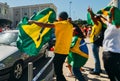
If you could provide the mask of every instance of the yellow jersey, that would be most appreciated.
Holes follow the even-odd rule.
[[[99,20],[98,23],[98,25],[94,24],[92,28],[92,31],[90,35],[90,42],[93,43],[95,41],[93,39],[95,35],[99,34],[102,28],[102,24]]]
[[[73,33],[73,25],[69,22],[66,20],[62,21],[59,21],[54,23],[55,27],[55,33],[56,39],[55,48],[54,52],[56,53],[63,54],[69,54],[70,46],[72,41]]]

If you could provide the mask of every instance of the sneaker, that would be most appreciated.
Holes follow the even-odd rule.
[[[94,69],[90,69],[90,71],[94,71]],[[102,71],[101,69],[99,73],[102,73]]]
[[[90,74],[95,75],[100,75],[100,72],[98,72],[90,71]]]

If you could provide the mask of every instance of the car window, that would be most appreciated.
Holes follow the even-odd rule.
[[[16,32],[3,32],[1,33],[0,34],[0,44],[10,45],[11,43],[16,42],[18,35],[18,33]]]

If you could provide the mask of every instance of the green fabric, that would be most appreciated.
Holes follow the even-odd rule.
[[[70,52],[68,56],[68,62],[71,66],[75,67],[79,67],[80,68],[81,67],[87,62],[88,58],[85,58],[77,54]]]
[[[18,25],[19,32],[19,36],[17,42],[17,46],[20,51],[25,53],[31,56],[33,56],[38,55],[40,50],[44,44],[48,42],[50,39],[50,37],[52,33],[52,28],[43,28],[35,24],[28,24],[28,18],[26,17],[24,17],[20,22]],[[50,8],[46,8],[40,11],[36,14],[35,14],[29,19],[34,20],[46,23],[52,23],[54,22],[56,18],[56,14],[54,10]]]
[[[109,18],[111,15],[110,11],[111,7],[114,7],[114,21],[113,19],[112,24],[119,25],[120,25],[120,10],[116,7],[112,6],[108,6],[98,11],[97,14],[100,14],[105,16],[107,16],[102,13],[104,13],[103,10],[108,12]]]
[[[75,44],[78,38],[79,37],[75,36],[72,38],[71,48],[74,47]]]
[[[94,24],[94,23],[89,12],[87,14],[87,22],[88,24],[93,26]],[[102,11],[103,10],[100,10],[96,13],[99,14],[103,14]],[[105,28],[106,28],[106,23],[105,25],[102,21],[102,27]],[[104,10],[109,10],[111,8],[109,7]],[[92,13],[93,15],[97,15],[93,12]]]
[[[86,58],[76,53],[74,53],[70,51],[68,57],[68,62],[71,66],[80,68],[81,67],[87,62],[88,58]],[[78,36],[74,36],[72,39],[72,41],[71,48],[75,46],[75,45],[78,40]],[[81,47],[75,49],[78,49],[82,51],[88,55],[86,52],[87,48],[88,49],[85,44],[84,46],[83,44],[83,48],[85,46],[86,48],[81,49]],[[79,46],[80,45],[84,43],[85,42],[80,42]]]
[[[90,25],[94,25],[94,23],[92,19],[91,20],[91,16],[89,12],[87,14],[87,23]]]

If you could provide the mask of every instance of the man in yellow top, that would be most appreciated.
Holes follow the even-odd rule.
[[[61,12],[59,15],[58,21],[52,24],[48,24],[44,23],[31,20],[29,20],[29,23],[32,23],[30,24],[34,23],[40,26],[40,27],[44,27],[55,28],[55,32],[56,40],[54,54],[55,52],[55,56],[53,61],[54,65],[55,72],[57,81],[66,81],[65,77],[64,77],[62,69],[63,65],[64,62],[66,57],[69,53],[70,46],[72,41],[73,31],[73,27],[71,23],[67,21],[68,15],[66,12]]]
[[[93,43],[95,41],[93,40],[95,35],[99,34],[102,28],[102,25],[100,21],[98,21],[92,26],[92,30],[90,36],[90,42]],[[96,18],[97,18],[97,16],[95,16]],[[99,18],[100,17],[98,17],[98,18]],[[96,23],[97,23],[97,24],[96,25]],[[96,20],[97,20],[97,19],[96,19]]]
[[[99,56],[99,48],[100,46],[95,43],[94,38],[95,35],[99,34],[102,28],[102,23],[100,21],[100,17],[95,15],[92,13],[92,9],[90,8],[88,8],[88,12],[90,13],[91,17],[92,20],[94,24],[92,28],[92,31],[90,35],[90,41],[92,45],[92,49],[95,63],[95,68],[89,72],[91,73],[89,74],[99,75],[101,72],[101,68]]]

